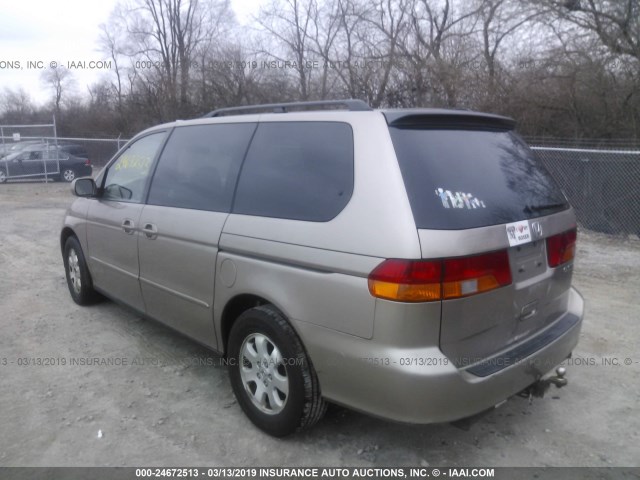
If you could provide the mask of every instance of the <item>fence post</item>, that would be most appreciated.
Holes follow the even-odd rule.
[[[2,152],[2,156],[5,156],[6,152],[6,149],[4,137],[4,131],[3,127],[0,127],[0,135],[2,138],[2,144],[3,148]],[[9,162],[6,162],[6,174],[7,180],[9,177]]]

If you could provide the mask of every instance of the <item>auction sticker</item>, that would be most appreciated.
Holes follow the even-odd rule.
[[[509,243],[510,246],[515,246],[523,244],[532,241],[531,233],[528,220],[524,220],[518,222],[510,223],[506,225],[506,230]]]

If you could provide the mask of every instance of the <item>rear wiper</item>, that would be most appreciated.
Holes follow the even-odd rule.
[[[530,213],[534,212],[539,211],[554,209],[567,206],[566,205],[566,203],[551,203],[549,204],[530,206],[529,205],[525,206],[524,211],[526,213]]]

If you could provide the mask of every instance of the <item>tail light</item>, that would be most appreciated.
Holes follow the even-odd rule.
[[[443,298],[446,299],[462,297],[488,291],[511,284],[512,280],[507,250],[474,256],[449,259],[444,260]]]
[[[369,274],[368,283],[370,292],[374,297],[403,302],[424,302],[458,298],[485,292],[511,284],[511,273],[507,250],[474,256],[448,259],[428,260],[401,260],[393,259],[384,261]]]
[[[577,236],[577,229],[573,229],[553,236],[546,239],[547,256],[549,267],[554,268],[572,260],[575,256],[575,252]]]
[[[85,165],[90,166],[91,164],[90,160],[87,158],[85,162]]]
[[[373,296],[386,299],[407,302],[421,302],[439,300],[441,296],[442,262],[438,260],[434,261],[416,261],[391,259],[383,262],[371,272],[368,279],[369,289]]]

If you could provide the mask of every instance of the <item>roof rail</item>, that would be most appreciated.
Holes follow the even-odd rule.
[[[271,113],[286,113],[292,109],[311,109],[315,107],[329,107],[340,106],[345,107],[350,111],[370,111],[373,109],[365,102],[358,99],[346,99],[342,100],[332,100],[280,103],[256,105],[233,107],[217,109],[203,116],[203,118],[207,118],[218,117],[229,114],[234,114],[257,113],[260,111],[271,111]]]

